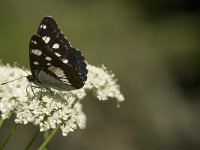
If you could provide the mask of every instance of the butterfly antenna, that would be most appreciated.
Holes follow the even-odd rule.
[[[6,82],[0,84],[1,85],[7,84],[20,79],[28,76],[23,76],[21,77],[16,79]]]
[[[1,85],[7,84],[20,79],[28,76],[22,76],[22,77],[16,79],[6,82],[0,84]],[[21,68],[23,67],[20,67],[15,61],[14,63],[15,65],[26,73],[28,75],[30,75],[23,69]]]
[[[20,65],[15,62],[14,63],[15,65],[23,71],[28,75],[29,75]]]

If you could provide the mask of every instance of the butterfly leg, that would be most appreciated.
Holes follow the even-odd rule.
[[[26,87],[26,92],[28,96],[28,91],[29,81]]]
[[[53,92],[50,88],[46,87],[40,88],[42,87],[34,86],[32,87],[40,89],[42,90],[39,92],[43,93],[44,92],[43,89],[46,89],[46,91],[49,91],[54,98],[54,93],[56,92]]]
[[[33,95],[37,95],[36,94],[33,89],[34,88],[41,89],[41,91],[39,92],[43,93],[43,89],[45,89],[50,92],[53,97],[54,97],[55,93],[54,91],[53,91],[49,88],[48,87],[42,88],[41,87],[32,85],[31,88],[31,92],[32,90]],[[28,89],[29,83],[26,89],[27,93],[28,93]]]
[[[26,87],[26,91],[27,95],[29,94],[28,89],[30,82],[29,81]],[[33,94],[34,95],[35,95],[34,91],[31,85],[30,88],[31,86],[31,90]]]
[[[35,93],[33,89],[34,86],[31,86],[31,90],[34,96],[35,96]]]

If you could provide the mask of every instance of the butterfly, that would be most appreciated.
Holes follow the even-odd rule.
[[[84,56],[82,54],[78,49],[71,47],[70,43],[67,39],[62,32],[54,19],[50,16],[45,16],[42,20],[37,31],[37,34],[32,36],[30,40],[29,49],[30,68],[32,75],[27,76],[28,81],[32,82],[36,85],[40,87],[57,89],[58,90],[70,90],[79,89],[83,87],[87,79],[87,72],[88,74],[87,67]]]

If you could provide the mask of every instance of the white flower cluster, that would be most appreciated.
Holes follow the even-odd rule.
[[[97,67],[90,65],[88,65],[87,68],[89,72],[88,73],[88,79],[84,87],[84,89],[93,90],[95,95],[96,95],[99,100],[108,100],[108,98],[113,98],[117,99],[118,102],[120,102],[124,101],[124,98],[119,89],[119,85],[116,82],[118,81],[114,78],[114,74],[110,72],[108,72],[106,67],[102,65],[102,68]]]
[[[45,131],[49,129],[55,129],[58,125],[62,131],[63,136],[66,136],[70,132],[74,131],[78,127],[84,129],[86,125],[86,117],[82,110],[82,105],[79,100],[83,99],[86,95],[86,91],[91,90],[93,91],[96,97],[100,100],[106,100],[110,97],[112,98],[116,98],[118,102],[124,101],[124,98],[120,91],[113,74],[109,73],[105,67],[99,68],[88,64],[88,79],[85,85],[82,89],[70,91],[49,91],[45,89],[32,87],[34,92],[34,94],[31,89],[31,86],[26,77],[4,85],[0,85],[0,113],[2,118],[5,119],[9,118],[12,115],[16,115],[15,122],[23,124],[31,123],[40,127],[40,131]],[[10,80],[16,79],[22,76],[27,76],[21,69],[7,65],[6,66],[0,63],[0,84]],[[27,93],[26,88],[28,91]]]

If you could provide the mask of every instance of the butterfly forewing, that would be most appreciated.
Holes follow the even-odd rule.
[[[40,25],[37,32],[39,36],[43,37],[42,38],[49,47],[50,48],[52,49],[54,54],[59,57],[59,59],[63,61],[63,63],[73,66],[76,70],[77,69],[84,81],[86,81],[87,77],[87,73],[86,64],[84,60],[84,58],[80,51],[76,49],[71,47],[69,42],[65,36],[63,34],[59,28],[59,27],[53,19],[52,17],[48,16],[46,17],[44,17],[40,24]]]
[[[70,44],[66,38],[62,33],[55,21],[54,21],[52,17],[48,16],[46,17],[44,17],[40,24],[38,29],[37,34],[42,37],[45,42],[50,48],[54,49],[55,53],[58,55],[62,58],[66,57],[69,53]]]

